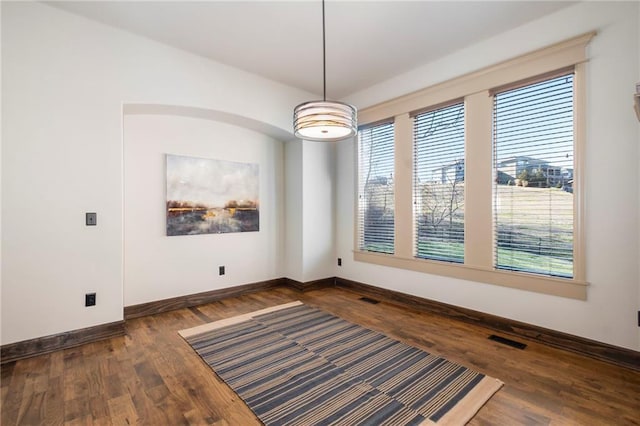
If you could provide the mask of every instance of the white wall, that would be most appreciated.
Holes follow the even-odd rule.
[[[285,158],[285,225],[284,229],[285,235],[285,276],[296,281],[304,282],[303,249],[303,159],[303,145],[298,141],[290,141],[285,144],[284,152]]]
[[[334,264],[335,258],[335,143],[303,141],[287,142],[285,147],[286,205],[286,250],[286,263],[285,267],[286,277],[302,282],[306,282],[335,276]]]
[[[283,212],[283,156],[282,143],[262,134],[235,126],[210,120],[180,116],[152,115],[124,115],[124,305],[128,306],[145,302],[282,277],[283,246],[281,237]],[[164,206],[166,201],[165,178],[165,156],[170,154],[258,164],[259,170],[260,232],[254,232],[167,237]],[[220,265],[225,265],[225,275],[220,276],[217,269]]]
[[[303,226],[303,282],[335,276],[334,268],[335,260],[334,219],[335,215],[334,190],[335,174],[334,159],[335,143],[303,141]]]
[[[2,318],[2,261],[1,263],[2,255],[2,246],[0,243],[0,318]],[[1,166],[2,162],[2,121],[0,118],[0,189],[2,186],[2,170]],[[2,198],[0,195],[0,224],[2,221]],[[2,81],[2,58],[0,54],[0,81]],[[0,117],[2,117],[2,106],[3,102],[0,102]],[[0,5],[0,23],[2,20],[2,8]],[[2,44],[2,31],[0,31],[0,47]],[[0,225],[0,241],[2,241],[2,228]],[[0,342],[2,342],[2,330],[0,326]],[[0,94],[2,89],[0,84]],[[1,196],[1,190],[0,193]]]
[[[2,344],[14,342],[120,320],[123,314],[123,181],[122,106],[128,102],[196,107],[247,118],[281,135],[289,134],[292,107],[313,95],[99,24],[40,3],[2,1]],[[83,224],[86,211],[98,212],[98,227],[87,227]],[[97,292],[97,306],[84,308],[84,294],[88,292]],[[260,265],[265,279],[278,272],[278,266]],[[230,274],[236,273],[237,258],[232,258]],[[255,277],[248,274],[235,276],[242,281]],[[224,286],[231,282],[212,281],[212,286]],[[218,260],[211,259],[212,267],[217,266]],[[140,294],[131,300],[143,300]]]
[[[338,276],[541,326],[636,350],[640,349],[637,321],[638,302],[640,298],[640,272],[637,265],[640,258],[638,173],[639,127],[630,107],[630,97],[639,74],[638,13],[639,3],[600,3],[586,2],[562,10],[552,15],[482,42],[359,93],[347,100],[362,108],[452,78],[541,47],[596,29],[599,33],[590,44],[587,71],[586,228],[587,279],[590,283],[587,301],[580,301],[472,282],[355,262],[349,254],[353,248],[355,159],[353,143],[339,143],[337,155],[337,255],[349,260],[336,270]]]

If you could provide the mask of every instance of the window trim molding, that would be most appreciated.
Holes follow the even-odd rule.
[[[597,32],[593,31],[499,63],[393,99],[358,111],[358,116],[360,125],[386,120],[401,114],[424,109],[432,105],[436,105],[484,91],[541,75],[557,70],[570,67],[587,61],[586,47]]]
[[[358,251],[354,249],[354,260],[374,264],[453,278],[487,284],[491,284],[563,297],[582,300],[586,300],[586,290],[589,284],[581,281],[542,276],[521,272],[509,271],[484,268],[479,266],[472,266],[465,264],[454,264],[447,262],[442,262],[426,259],[401,257],[396,255],[390,255],[379,253]]]
[[[355,201],[354,260],[374,264],[513,288],[586,301],[588,285],[585,272],[584,209],[584,154],[586,134],[586,79],[587,45],[597,33],[593,31],[426,88],[359,111],[360,126],[391,120],[396,121],[395,160],[396,171],[395,192],[395,255],[358,251],[358,233],[359,225],[357,195]],[[487,251],[487,241],[493,242],[493,228],[479,225],[493,222],[492,196],[487,194],[487,171],[479,172],[480,179],[468,181],[478,189],[466,188],[464,193],[476,200],[477,221],[470,215],[465,217],[465,264],[457,264],[413,257],[413,241],[414,237],[412,169],[413,161],[413,143],[410,128],[415,111],[423,111],[464,98],[467,130],[475,135],[471,145],[467,136],[465,156],[482,157],[491,156],[492,146],[491,119],[481,118],[492,105],[494,90],[565,71],[569,68],[574,68],[574,183],[574,275],[572,279],[559,278],[522,272],[499,270],[494,267],[491,250]],[[467,104],[475,104],[477,114],[467,109]],[[356,165],[355,188],[357,194],[358,171]],[[356,142],[355,149],[357,158],[358,146]]]

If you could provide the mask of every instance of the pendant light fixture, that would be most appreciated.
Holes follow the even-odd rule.
[[[294,128],[295,136],[301,139],[313,141],[335,141],[354,136],[357,131],[357,112],[355,107],[346,103],[326,100],[326,52],[325,29],[325,11],[324,0],[322,0],[322,25],[323,47],[323,100],[309,101],[296,106],[294,110]]]

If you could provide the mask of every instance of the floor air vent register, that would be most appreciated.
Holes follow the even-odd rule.
[[[523,343],[519,342],[503,337],[495,335],[491,335],[490,334],[489,339],[497,342],[503,344],[522,350],[526,348],[527,345]]]

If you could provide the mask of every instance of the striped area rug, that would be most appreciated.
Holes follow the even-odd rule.
[[[213,370],[242,398],[261,421],[267,425],[462,425],[469,421],[494,393],[502,386],[502,382],[395,340],[299,302],[294,302],[180,331],[181,335]]]

